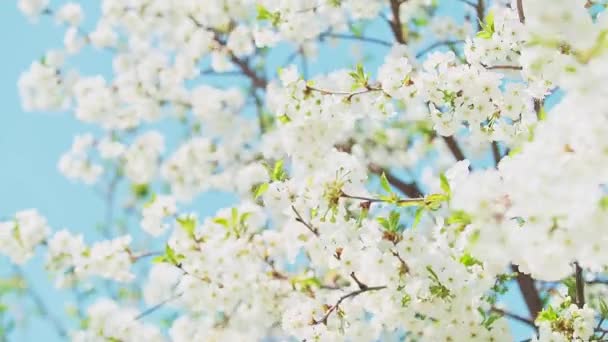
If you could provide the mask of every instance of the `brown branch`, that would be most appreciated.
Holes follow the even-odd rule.
[[[517,273],[516,280],[523,296],[529,312],[534,321],[538,315],[542,311],[543,305],[539,293],[535,285],[534,279],[529,275],[521,273],[517,265],[511,265],[512,270]]]
[[[525,16],[523,8],[523,0],[517,0],[516,2],[518,17],[519,17],[519,21],[523,24],[525,23]]]
[[[466,159],[465,155],[464,154],[459,146],[457,141],[456,140],[453,136],[443,136],[443,138],[449,149],[457,161],[461,161]]]
[[[495,165],[498,165],[501,159],[501,155],[498,144],[496,141],[493,141],[491,145],[492,149],[492,152],[495,163]]]
[[[576,292],[576,303],[579,308],[582,308],[585,304],[584,288],[585,282],[583,278],[583,271],[578,262],[574,262],[575,270]]]
[[[484,67],[488,70],[521,70],[523,69],[522,66],[507,65],[503,65],[485,66],[484,64]]]
[[[292,210],[296,215],[296,221],[301,223],[316,236],[318,237],[320,235],[318,230],[309,223],[304,220],[300,214],[292,204],[291,208]]]
[[[243,74],[251,80],[252,84],[255,88],[260,88],[264,89],[267,85],[266,79],[259,75],[250,67],[247,60],[241,59],[236,56],[233,52],[228,50],[229,56],[231,61],[240,69]],[[216,30],[210,29],[214,34],[214,39],[220,46],[225,47],[225,44],[220,37],[220,33]],[[187,17],[199,28],[205,28],[194,16],[190,15]]]
[[[391,47],[392,45],[391,43],[383,40],[371,37],[360,36],[335,33],[328,32],[323,34],[318,37],[322,42],[326,38],[334,38],[350,40],[354,40],[363,42],[367,42],[377,44],[382,46]]]
[[[386,171],[385,175],[390,184],[409,197],[413,198],[422,196],[422,192],[418,186],[415,182],[407,183],[398,178],[391,173]]]
[[[394,35],[396,41],[401,44],[405,44],[406,42],[403,33],[402,25],[400,17],[400,6],[405,1],[399,0],[390,0],[390,5],[391,11],[393,18],[389,22],[390,27]]]
[[[156,311],[164,306],[168,303],[176,299],[180,298],[183,294],[183,292],[181,293],[175,294],[175,295],[164,300],[147,309],[143,311],[134,318],[136,321],[141,319]]]
[[[485,21],[484,20],[485,12],[485,0],[478,0],[477,4],[475,7],[476,13],[478,20],[478,27],[480,31],[481,29],[481,22]]]
[[[390,202],[392,201],[386,199],[372,198],[361,196],[354,196],[343,193],[342,192],[341,197],[351,199],[361,200],[366,202],[373,203],[377,203]],[[391,202],[396,204],[417,203],[424,203],[425,199],[424,197],[417,197],[415,198],[410,198],[400,199],[395,202]]]
[[[346,299],[355,297],[363,293],[373,291],[381,290],[387,288],[387,286],[372,286],[372,287],[365,285],[364,288],[359,288],[358,290],[354,291],[342,296],[338,300],[334,305],[330,306],[322,317],[318,319],[312,318],[311,325],[323,324],[327,324],[327,321],[329,317],[334,311],[338,309],[340,304]]]
[[[436,48],[446,45],[448,46],[458,44],[464,43],[464,41],[462,40],[444,40],[446,41],[441,41],[435,42],[435,43],[420,51],[416,54],[416,58],[419,58],[423,56]]]
[[[336,95],[345,96],[348,101],[352,100],[353,97],[364,94],[379,91],[384,91],[380,86],[368,86],[362,90],[352,92],[338,91],[322,89],[315,87],[306,85],[306,91],[313,91],[318,92],[324,95]]]
[[[461,2],[470,6],[474,8],[477,6],[476,4],[470,1],[466,0],[458,0]]]
[[[237,65],[244,75],[248,77],[251,81],[254,87],[264,89],[267,85],[267,81],[256,73],[253,69],[251,69],[247,62],[238,58],[231,52],[229,52],[231,61],[236,65]]]
[[[537,329],[537,328],[534,323],[534,321],[529,318],[518,315],[504,310],[499,308],[493,307],[492,306],[491,311],[495,312],[504,316],[518,321],[528,325]]]

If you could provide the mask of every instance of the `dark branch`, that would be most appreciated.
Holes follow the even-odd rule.
[[[337,302],[329,308],[323,316],[319,319],[312,318],[311,325],[322,324],[320,323],[326,324],[329,317],[336,309],[338,309],[340,304],[346,299],[355,297],[365,292],[381,290],[386,288],[386,286],[374,286],[372,287],[365,285],[364,288],[360,288],[360,289],[349,293],[339,298]]]
[[[529,275],[521,273],[517,265],[511,265],[512,270],[517,273],[516,280],[523,296],[531,317],[534,320],[542,310],[543,306],[539,293],[535,285],[534,279]]]
[[[396,41],[401,44],[405,44],[406,42],[403,34],[403,30],[401,21],[400,16],[400,7],[403,1],[397,0],[390,0],[390,4],[392,16],[392,20],[389,21],[389,24],[394,35]]]
[[[300,214],[292,204],[291,208],[292,210],[296,215],[296,221],[301,223],[316,236],[318,237],[320,235],[318,230],[309,223],[304,220]]]
[[[453,136],[443,136],[443,138],[449,149],[457,161],[461,161],[466,159],[466,158],[460,147],[457,142]]]
[[[464,43],[464,41],[462,40],[448,40],[444,41],[440,41],[436,42],[435,43],[420,51],[416,54],[416,58],[419,58],[423,56],[433,50],[439,47],[444,46],[450,46]]]
[[[525,16],[523,8],[523,0],[517,0],[516,3],[517,7],[517,11],[519,19],[519,20],[523,25],[525,22]]]
[[[578,262],[574,262],[575,270],[576,292],[576,303],[579,308],[581,308],[585,305],[585,301],[584,288],[585,282],[583,278],[583,271]]]
[[[492,311],[517,321],[521,322],[537,329],[537,328],[534,323],[534,321],[529,318],[524,317],[495,307],[490,308]]]
[[[372,43],[377,44],[382,46],[391,47],[392,45],[391,43],[377,38],[361,36],[343,34],[327,32],[323,34],[319,37],[322,41],[326,38],[336,38],[349,40],[353,40]]]

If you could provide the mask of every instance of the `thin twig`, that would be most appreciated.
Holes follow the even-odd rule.
[[[176,294],[173,296],[164,300],[145,310],[135,317],[134,320],[139,320],[152,313],[163,307],[163,306],[172,301],[179,298],[183,295],[183,292]]]
[[[292,204],[291,208],[292,210],[296,215],[296,221],[301,223],[308,229],[316,236],[318,237],[320,235],[318,230],[309,223],[305,221],[295,207]]]
[[[22,279],[25,284],[25,287],[29,296],[33,301],[41,315],[49,321],[58,335],[62,338],[68,337],[66,329],[59,318],[55,316],[47,306],[42,297],[30,286],[31,282],[27,278],[23,270],[19,267],[15,265],[13,268],[15,273]]]
[[[537,328],[534,323],[534,321],[529,318],[524,317],[504,310],[499,308],[493,307],[492,306],[491,310],[497,313],[507,317],[518,321],[528,325],[532,327]]]
[[[311,325],[322,324],[320,323],[326,324],[329,317],[336,309],[338,309],[340,304],[346,299],[355,297],[363,293],[373,291],[381,290],[387,288],[387,286],[372,286],[372,287],[365,285],[365,287],[349,293],[339,298],[337,302],[328,309],[325,314],[321,318],[317,319],[313,318],[311,324]]]
[[[439,47],[444,46],[450,46],[464,43],[464,41],[462,40],[447,40],[443,41],[438,41],[420,51],[416,54],[416,58],[419,58],[425,55],[431,51]]]
[[[318,37],[322,40],[325,38],[334,38],[359,41],[372,43],[377,44],[382,46],[391,47],[392,45],[391,43],[377,38],[363,36],[355,35],[351,35],[336,33],[327,32],[327,33],[322,34]]]

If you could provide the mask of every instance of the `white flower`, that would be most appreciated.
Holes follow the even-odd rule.
[[[63,5],[57,12],[55,16],[59,22],[67,24],[71,26],[78,26],[82,21],[84,17],[83,11],[80,5],[74,2],[70,2]]]

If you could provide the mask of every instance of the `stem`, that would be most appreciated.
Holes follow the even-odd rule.
[[[511,265],[512,270],[517,273],[516,281],[517,281],[519,287],[530,314],[530,315],[534,321],[538,315],[542,311],[543,305],[539,293],[535,285],[534,279],[530,275],[524,274],[520,272],[517,265]]]
[[[423,193],[418,186],[416,182],[408,183],[400,179],[390,172],[390,171],[383,169],[377,165],[373,164],[370,164],[369,168],[371,172],[380,175],[384,173],[389,183],[394,187],[407,196],[411,198],[417,197],[421,197]]]
[[[583,271],[578,262],[574,262],[575,267],[575,271],[576,289],[576,302],[578,307],[581,308],[585,305],[585,301],[584,288],[585,283],[583,277]]]

